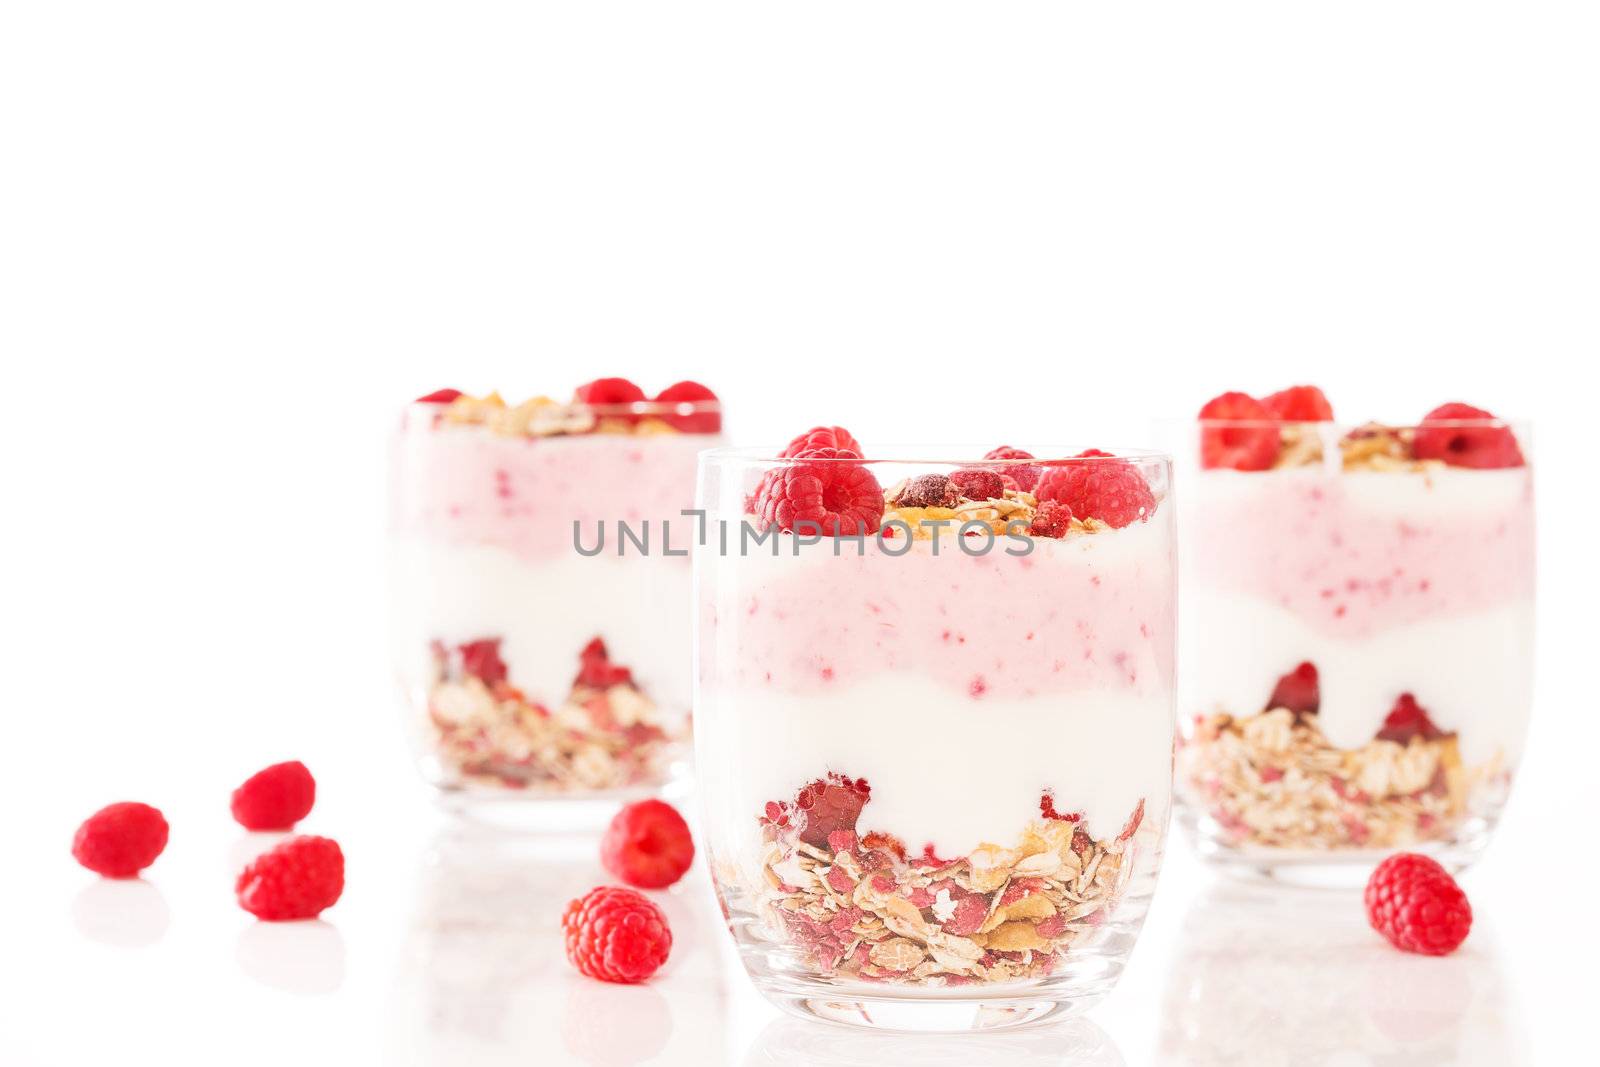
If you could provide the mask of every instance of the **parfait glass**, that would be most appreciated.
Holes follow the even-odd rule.
[[[696,768],[712,875],[743,964],[763,995],[793,1013],[867,1027],[913,1031],[1009,1028],[1084,1009],[1112,989],[1135,943],[1155,882],[1169,815],[1173,745],[1175,554],[1167,458],[1153,453],[1041,452],[1065,458],[962,459],[960,449],[930,447],[862,461],[855,451],[714,450],[702,456],[698,501],[707,525],[696,551]],[[1093,485],[1122,487],[1106,520],[1094,514]]]
[[[407,725],[424,777],[466,807],[501,800],[617,798],[657,790],[686,769],[690,684],[690,538],[696,454],[719,440],[720,411],[716,403],[563,404],[541,399],[517,406],[465,396],[448,403],[417,402],[403,411],[393,440],[389,523],[392,653]]]
[[[1483,850],[1503,806],[1524,744],[1531,707],[1535,573],[1533,482],[1526,427],[1486,418],[1431,420],[1415,426],[1208,420],[1175,427],[1183,530],[1178,814],[1206,858],[1231,868],[1314,885],[1360,884],[1381,857],[1396,849],[1420,850],[1459,870]],[[1240,470],[1228,458],[1260,453]]]

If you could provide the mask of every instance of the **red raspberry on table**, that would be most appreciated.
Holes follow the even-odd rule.
[[[658,799],[649,799],[624,806],[612,820],[601,842],[601,861],[606,870],[625,883],[639,888],[656,889],[667,887],[678,881],[690,868],[695,851],[689,827],[680,813],[669,804]]]
[[[1039,466],[1009,463],[993,469],[998,473],[1011,478],[1019,490],[1031,492],[1035,486],[1040,474]],[[994,460],[1014,460],[1035,458],[1031,453],[1008,446],[999,446],[986,454],[983,458]]]
[[[315,780],[304,764],[296,760],[272,765],[253,775],[232,793],[231,809],[234,819],[247,829],[254,831],[288,830],[311,812],[315,799]]]
[[[675,383],[663,390],[655,399],[657,403],[709,403],[718,401],[717,395],[707,387],[697,382],[686,380]],[[685,433],[720,433],[722,420],[720,411],[705,411],[686,414],[667,414],[662,417],[670,424]]]
[[[1094,449],[1078,456],[1079,461],[1045,468],[1033,492],[1041,502],[1055,500],[1069,507],[1073,516],[1083,520],[1097,519],[1115,528],[1125,527],[1135,521],[1148,519],[1156,509],[1156,500],[1144,477],[1132,463],[1114,458]]]
[[[1311,662],[1302,662],[1291,672],[1280,677],[1266,706],[1267,710],[1279,708],[1286,708],[1297,713],[1316,713],[1320,706],[1320,693],[1318,670]]]
[[[1428,413],[1414,434],[1413,453],[1417,459],[1438,459],[1454,466],[1482,469],[1495,469],[1524,466],[1525,460],[1514,434],[1509,427],[1494,422],[1495,417],[1488,411],[1461,403],[1446,403]],[[1488,423],[1484,425],[1428,425],[1441,422]]]
[[[1372,873],[1365,889],[1364,900],[1370,925],[1395,946],[1405,951],[1431,955],[1446,955],[1455,950],[1467,937],[1472,923],[1472,911],[1465,894],[1446,870],[1433,859],[1416,853],[1397,853],[1386,858]]]
[[[949,480],[963,496],[971,500],[980,501],[1004,498],[1005,487],[1000,474],[996,471],[985,469],[962,469],[954,472],[949,476]]]
[[[767,472],[758,491],[757,511],[763,530],[776,524],[781,530],[830,536],[868,534],[879,530],[884,507],[883,490],[866,466],[848,461],[861,459],[856,452],[822,447],[799,454],[791,465]]]
[[[1281,431],[1276,425],[1256,425],[1226,426],[1227,422],[1266,423],[1275,421],[1275,417],[1263,404],[1243,392],[1228,392],[1206,403],[1198,414],[1202,423],[1200,446],[1202,467],[1209,469],[1264,470],[1272,467],[1277,457],[1281,440]]]
[[[1308,385],[1297,385],[1262,398],[1261,403],[1275,419],[1292,422],[1311,422],[1332,421],[1334,417],[1331,404],[1319,387]]]
[[[458,645],[460,669],[463,675],[476,678],[490,686],[506,680],[509,671],[499,653],[501,638],[483,638]]]
[[[453,388],[443,388],[417,398],[416,403],[449,404],[463,395],[461,391]]]
[[[800,434],[790,442],[780,454],[780,458],[794,458],[805,452],[821,448],[833,448],[853,452],[858,456],[864,456],[864,452],[855,438],[843,426],[823,427],[819,426]]]
[[[244,868],[236,881],[236,895],[240,906],[261,920],[284,921],[314,918],[339,900],[344,887],[344,858],[337,841],[317,836],[293,836],[285,839]]]
[[[151,865],[163,851],[168,841],[169,827],[161,812],[152,806],[136,802],[110,804],[89,817],[77,830],[72,845],[72,854],[81,865],[105,877],[129,879]]]
[[[597,636],[590,641],[580,653],[580,670],[573,684],[596,689],[607,689],[620,684],[632,684],[631,668],[614,664],[609,658],[608,650],[602,639]]]
[[[1069,530],[1073,515],[1070,507],[1056,500],[1047,500],[1040,504],[1035,511],[1028,531],[1030,535],[1057,538],[1064,537]]]
[[[635,890],[603,885],[568,903],[562,918],[566,955],[580,973],[599,980],[624,984],[639,983],[649,978],[667,961],[672,945],[672,935],[666,916],[653,902]]]
[[[1406,745],[1415,736],[1430,741],[1437,740],[1445,736],[1445,732],[1439,729],[1411,693],[1403,693],[1397,700],[1375,737]]]

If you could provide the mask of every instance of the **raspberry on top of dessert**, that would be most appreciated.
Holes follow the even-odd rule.
[[[509,436],[547,436],[594,433],[633,434],[675,433],[712,434],[721,432],[721,408],[717,395],[707,387],[690,379],[674,383],[650,399],[641,387],[625,378],[599,378],[579,386],[570,402],[563,404],[548,396],[537,396],[511,406],[495,391],[480,398],[446,387],[420,397],[414,403],[439,406],[438,422],[447,425],[480,425]]]

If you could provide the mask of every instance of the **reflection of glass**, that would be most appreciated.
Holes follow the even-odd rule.
[[[1214,883],[1191,901],[1165,989],[1159,1063],[1182,1067],[1247,1063],[1255,1067],[1295,1067],[1324,1063],[1405,1065],[1520,1062],[1526,1043],[1516,1000],[1502,970],[1492,931],[1480,918],[1463,948],[1449,957],[1425,957],[1398,952],[1367,926],[1358,896],[1345,891],[1283,891],[1242,883]]]
[[[406,409],[394,440],[390,521],[395,665],[426,777],[464,799],[613,796],[661,786],[684,754],[689,694],[689,565],[685,551],[694,525],[680,513],[692,503],[696,453],[719,439],[703,429],[716,405],[536,405],[529,415],[464,397],[451,405],[415,404]],[[635,540],[624,543],[620,524],[626,524]],[[582,554],[575,543],[575,523],[581,525]]]
[[[1525,460],[1527,429],[1489,420],[1418,427],[1339,426],[1331,423],[1185,423],[1179,457],[1183,535],[1179,812],[1207,858],[1311,882],[1359,882],[1377,859],[1396,848],[1422,849],[1459,868],[1482,850],[1499,816],[1524,744],[1531,705],[1535,538],[1532,472]],[[1201,458],[1229,444],[1228,435],[1268,435],[1278,442],[1278,466],[1260,470],[1202,469]],[[1421,447],[1429,434],[1508,442],[1504,467],[1479,468],[1416,455],[1447,450]]]
[[[881,1067],[916,1064],[920,1067],[1097,1067],[1120,1067],[1125,1062],[1110,1035],[1087,1019],[1075,1019],[1029,1031],[1002,1034],[936,1035],[861,1034],[790,1019],[780,1019],[769,1024],[757,1037],[744,1060],[744,1067]]]
[[[742,961],[762,994],[788,1010],[850,1024],[902,1030],[1004,1028],[1087,1007],[1113,987],[1137,936],[1159,865],[1171,789],[1175,557],[1166,458],[1151,454],[969,462],[840,458],[768,459],[759,452],[724,449],[702,457],[699,503],[712,533],[697,550],[697,763],[711,867]],[[848,485],[864,513],[890,506],[882,536],[830,537],[760,528],[750,511],[753,492],[780,479],[801,495],[807,484]],[[1148,503],[1113,526],[1097,520],[1030,536],[1033,494],[1010,487],[1057,474],[1139,484]],[[916,526],[930,518],[950,525],[944,535],[918,537]],[[957,483],[993,490],[972,501]],[[749,545],[746,530],[765,533],[764,545]]]

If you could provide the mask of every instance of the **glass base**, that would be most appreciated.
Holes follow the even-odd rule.
[[[977,994],[971,989],[960,990],[961,996],[938,999],[926,996],[863,995],[826,986],[773,981],[756,983],[765,997],[780,1009],[800,1017],[864,1029],[903,1034],[926,1033],[1001,1032],[1031,1027],[1077,1015],[1104,998],[1104,990],[1066,997],[1047,990],[1031,989],[1008,996],[999,990]]]
[[[597,833],[604,830],[618,810],[625,804],[651,797],[658,797],[676,803],[688,795],[689,781],[686,773],[677,773],[664,783],[592,792],[552,793],[472,784],[452,783],[442,775],[429,774],[425,766],[424,772],[436,789],[436,801],[439,807],[459,819],[499,829],[537,833]]]

